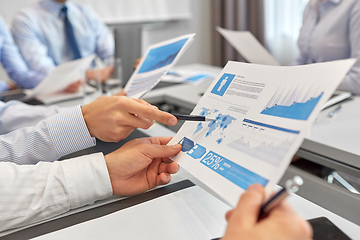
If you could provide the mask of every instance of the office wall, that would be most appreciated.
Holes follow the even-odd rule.
[[[148,45],[171,38],[189,33],[196,33],[196,38],[192,44],[180,60],[178,64],[179,65],[194,63],[212,64],[212,52],[213,44],[212,35],[213,31],[212,24],[212,16],[211,1],[205,0],[191,0],[191,10],[192,18],[187,20],[167,22],[166,23],[148,24],[144,26],[143,35],[143,52]]]

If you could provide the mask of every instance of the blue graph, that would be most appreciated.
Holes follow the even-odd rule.
[[[304,93],[304,91],[297,88],[288,92],[284,93],[286,90],[283,88],[277,91],[274,95],[261,113],[262,114],[292,119],[301,120],[307,120],[315,107],[321,98],[324,92],[315,91]]]
[[[170,44],[156,48],[150,50],[140,69],[139,69],[138,73],[142,73],[151,71],[168,65],[172,63],[188,39],[189,38],[186,38]]]

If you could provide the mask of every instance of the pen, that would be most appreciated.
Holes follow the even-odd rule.
[[[331,117],[333,117],[341,108],[342,107],[340,103],[337,108],[330,112],[328,116]]]
[[[269,212],[273,207],[277,205],[291,193],[293,193],[297,192],[299,188],[303,183],[303,179],[299,176],[296,176],[292,179],[290,179],[286,181],[285,187],[284,187],[272,197],[262,205],[259,215],[259,219],[265,214]]]
[[[210,118],[202,116],[190,115],[174,114],[173,115],[179,120],[196,121],[216,121],[216,119],[212,118]]]

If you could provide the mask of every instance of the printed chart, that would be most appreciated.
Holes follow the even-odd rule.
[[[142,73],[152,71],[163,67],[168,65],[172,63],[186,42],[187,42],[188,38],[186,38],[176,42],[163,46],[156,48],[150,50],[146,58],[142,64],[140,69],[139,69],[138,73]]]
[[[288,88],[287,85],[279,88],[273,96],[265,107],[261,114],[269,115],[279,117],[300,120],[307,120],[323,94],[323,92],[317,91],[316,88],[310,88],[300,87]]]
[[[193,134],[193,136],[199,132],[204,130],[206,131],[205,135],[206,139],[208,137],[214,137],[217,139],[215,140],[217,144],[221,144],[223,140],[225,137],[225,132],[228,127],[237,119],[229,115],[220,113],[219,110],[215,109],[211,109],[203,107],[201,113],[198,115],[203,116],[216,115],[215,120],[216,118],[216,121],[206,122],[199,122],[196,129]]]
[[[248,119],[244,119],[242,124],[242,128],[238,135],[241,137],[234,141],[227,144],[227,146],[240,152],[246,154],[255,158],[263,161],[275,166],[279,166],[283,158],[290,148],[294,139],[299,133],[299,131],[283,128],[255,121]]]

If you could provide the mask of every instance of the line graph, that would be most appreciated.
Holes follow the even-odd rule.
[[[287,152],[295,138],[300,132],[296,130],[288,129],[277,126],[271,125],[248,119],[244,119],[242,123],[242,127],[237,134],[240,138],[233,141],[226,145],[235,150],[253,157],[260,160],[268,163],[275,166],[278,166]]]
[[[141,66],[141,67],[138,72],[138,73],[142,73],[151,71],[168,65],[172,63],[186,42],[187,42],[188,38],[185,38],[180,40],[176,42],[171,43],[167,45],[152,49],[149,52]]]
[[[314,86],[296,86],[292,87],[286,86],[281,86],[269,101],[261,112],[261,114],[269,115],[279,117],[300,120],[307,120],[315,107],[323,95],[323,92],[318,89],[321,89]]]

